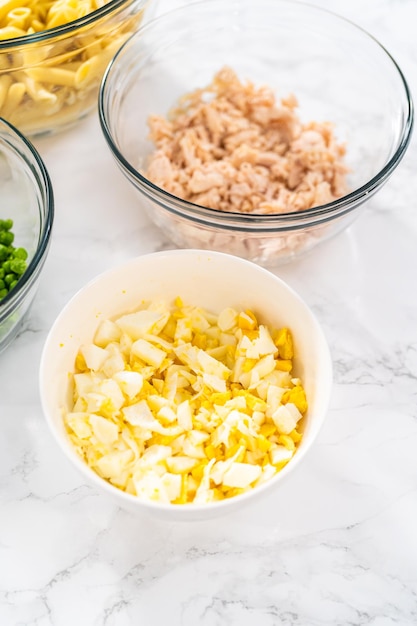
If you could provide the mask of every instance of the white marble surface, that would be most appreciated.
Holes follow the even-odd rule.
[[[417,238],[417,135],[395,175],[351,228],[302,260],[277,270],[310,304],[320,320],[331,345],[335,371],[334,391],[329,416],[314,448],[295,476],[270,497],[227,518],[194,524],[170,524],[137,517],[119,509],[83,481],[60,452],[47,429],[40,407],[37,382],[39,359],[46,334],[59,310],[74,292],[93,276],[125,258],[171,246],[138,209],[132,191],[115,166],[106,146],[95,114],[64,135],[34,141],[50,172],[55,189],[56,215],[52,246],[38,294],[21,335],[0,359],[0,626],[158,626],[166,623],[183,626],[272,626],[335,626],[339,625],[408,626],[417,624],[417,304],[416,286]],[[316,2],[350,18],[374,34],[389,49],[403,69],[413,92],[417,85],[416,2],[412,0],[323,0]],[[160,12],[174,4],[168,0],[160,3]]]

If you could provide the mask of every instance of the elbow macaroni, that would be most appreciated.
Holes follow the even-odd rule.
[[[129,2],[116,14],[111,13],[92,23],[73,30],[67,35],[51,35],[40,41],[14,43],[14,39],[52,29],[74,21],[95,11],[110,1],[104,0],[0,0],[0,44],[7,41],[7,48],[0,48],[0,116],[8,120],[22,131],[32,135],[72,123],[94,106],[102,74],[115,52],[138,27],[143,15],[143,1]]]

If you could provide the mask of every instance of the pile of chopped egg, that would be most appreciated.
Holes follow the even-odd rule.
[[[299,424],[307,409],[306,395],[300,379],[293,376],[293,340],[289,328],[272,329],[260,324],[252,311],[227,308],[215,315],[199,307],[184,304],[179,297],[171,305],[161,302],[144,303],[138,311],[123,315],[117,319],[101,321],[92,343],[80,346],[72,376],[74,401],[71,411],[65,411],[65,422],[70,438],[79,454],[96,473],[118,488],[145,500],[177,504],[213,502],[236,496],[254,488],[279,472],[292,457],[302,436]]]

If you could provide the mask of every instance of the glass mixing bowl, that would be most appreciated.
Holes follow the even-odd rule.
[[[20,329],[23,319],[31,304],[36,292],[42,268],[48,253],[54,214],[54,203],[53,192],[49,176],[39,155],[32,144],[9,123],[0,117],[0,220],[12,219],[15,238],[12,246],[25,248],[28,253],[27,268],[15,286],[0,302],[0,352],[9,345]]]
[[[177,246],[211,249],[229,252],[268,266],[286,262],[306,252],[348,226],[362,211],[363,206],[386,182],[400,162],[408,146],[413,124],[413,104],[406,81],[398,65],[384,47],[369,34],[354,24],[330,12],[306,4],[285,0],[230,0],[206,0],[164,14],[143,27],[126,42],[111,61],[102,82],[99,98],[99,112],[103,133],[118,166],[137,191],[139,204]],[[182,95],[209,84],[215,74],[225,65],[230,66],[241,79],[272,87],[278,100],[293,93],[298,100],[300,120],[331,121],[338,141],[345,144],[349,194],[327,204],[296,212],[262,215],[220,211],[191,203],[169,193],[148,180],[145,173],[149,157],[154,148],[149,138],[148,117],[153,114],[165,116]]]
[[[26,135],[36,135],[60,130],[73,124],[96,107],[100,81],[107,65],[116,51],[139,26],[150,3],[148,0],[111,0],[86,16],[50,29],[0,41],[0,115],[9,121]]]

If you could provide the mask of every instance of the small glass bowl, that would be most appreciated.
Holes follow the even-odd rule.
[[[102,82],[99,98],[99,111],[103,134],[120,169],[137,190],[141,205],[157,225],[180,247],[195,247],[229,252],[267,266],[278,265],[308,251],[346,227],[360,214],[360,207],[378,191],[398,166],[408,146],[413,126],[413,104],[406,80],[393,58],[372,36],[352,23],[328,11],[290,0],[232,0],[205,0],[164,14],[143,27],[125,43],[110,63]],[[168,193],[148,180],[144,174],[153,145],[149,139],[148,117],[153,114],[166,116],[182,95],[209,84],[215,74],[225,65],[230,66],[242,80],[249,80],[258,85],[270,85],[278,100],[294,93],[299,103],[299,116],[304,121],[328,121],[333,123],[337,141],[346,145],[346,164],[349,169],[347,195],[328,204],[297,212],[263,215],[232,213],[206,208],[183,200]]]
[[[21,37],[0,41],[0,115],[29,137],[63,129],[73,124],[96,107],[100,81],[107,65],[116,51],[139,26],[150,0],[113,0],[84,17],[60,26]]]
[[[0,352],[4,350],[15,337],[32,302],[36,292],[41,271],[48,253],[54,214],[54,198],[50,179],[43,162],[32,144],[16,129],[0,117],[0,219],[12,219],[15,238],[13,246],[25,248],[28,253],[27,268],[15,287],[0,302]]]

